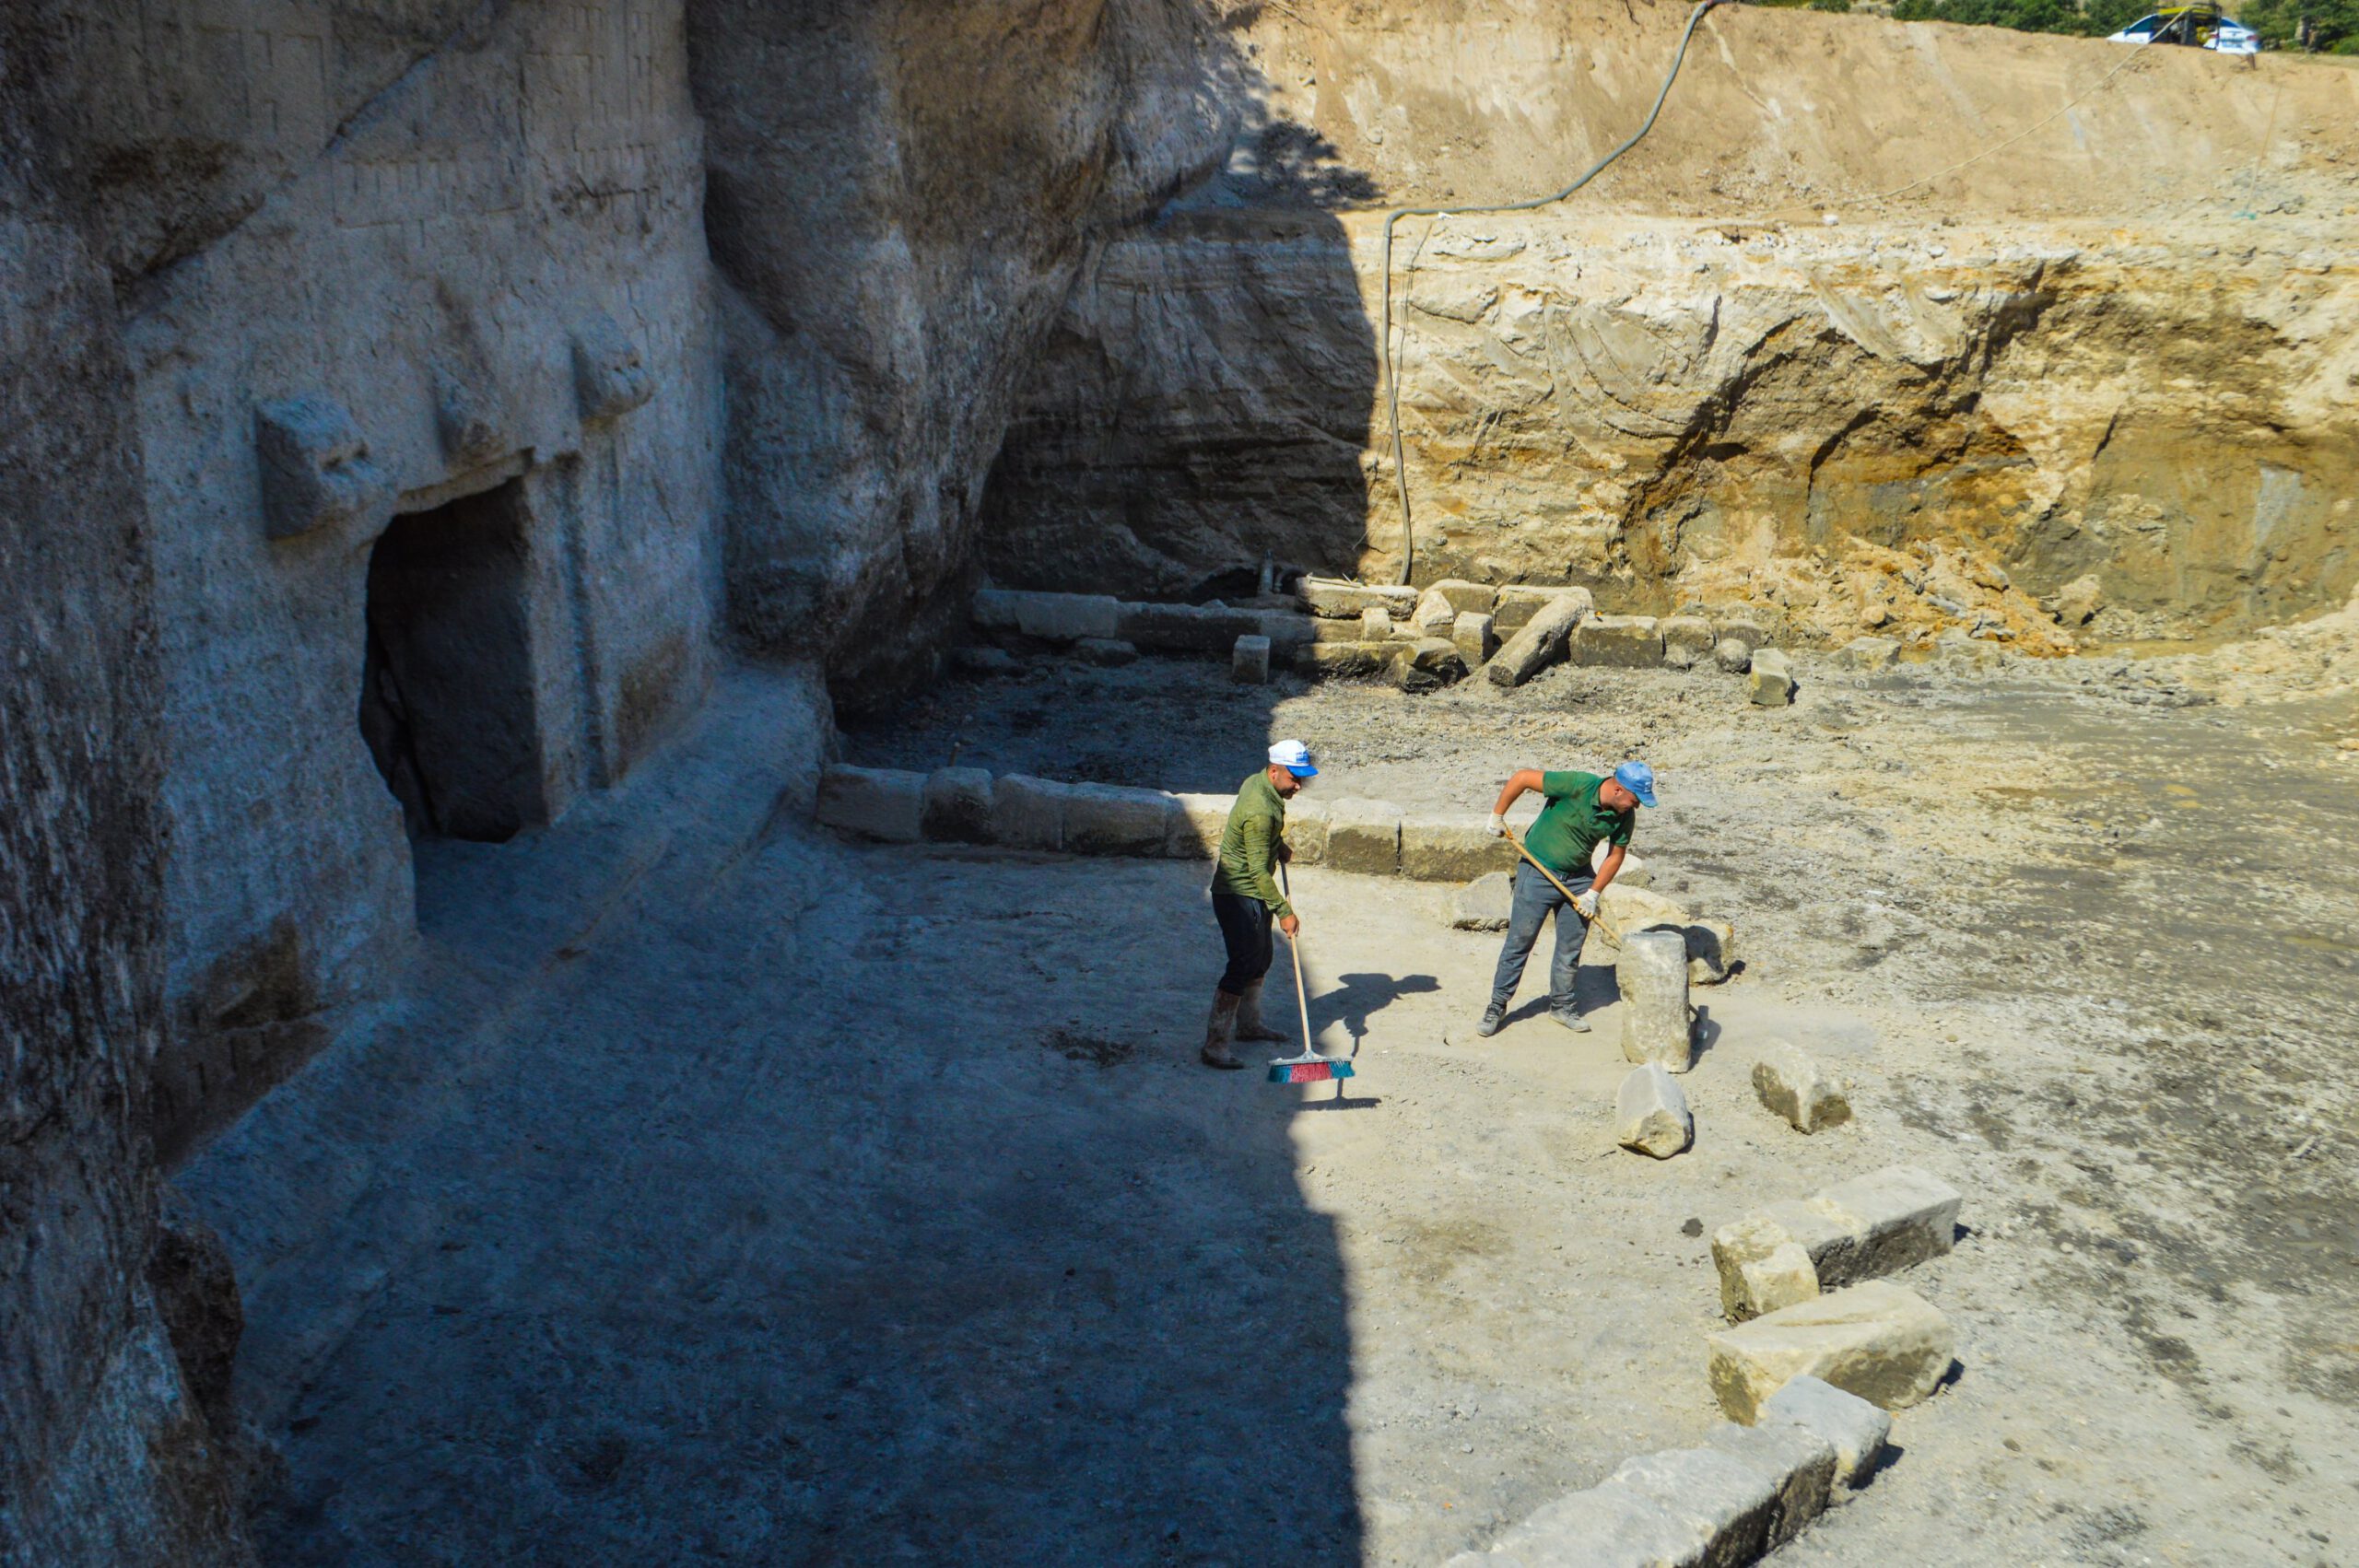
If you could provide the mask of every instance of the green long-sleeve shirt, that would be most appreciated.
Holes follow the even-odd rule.
[[[1274,874],[1283,832],[1285,804],[1265,772],[1258,772],[1240,784],[1222,835],[1212,889],[1262,901],[1280,919],[1294,913],[1280,889]]]

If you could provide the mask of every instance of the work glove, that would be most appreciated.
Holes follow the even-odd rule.
[[[1503,813],[1494,812],[1489,818],[1489,829],[1494,837],[1506,837],[1508,830],[1507,821]]]
[[[1599,908],[1600,895],[1593,890],[1585,890],[1574,896],[1572,902],[1575,908],[1584,919],[1595,919]]]

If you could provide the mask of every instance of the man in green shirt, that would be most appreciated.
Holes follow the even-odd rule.
[[[1274,880],[1277,863],[1291,859],[1283,838],[1285,802],[1318,773],[1303,743],[1290,739],[1269,747],[1267,766],[1241,783],[1221,837],[1211,890],[1212,903],[1226,952],[1226,966],[1219,980],[1201,1058],[1207,1066],[1229,1071],[1244,1066],[1232,1050],[1234,1041],[1284,1041],[1288,1037],[1262,1022],[1260,1002],[1263,981],[1274,955],[1271,927],[1273,917],[1290,940],[1299,931],[1299,919]]]
[[[1576,895],[1571,901],[1530,864],[1520,860],[1514,877],[1510,921],[1495,976],[1493,994],[1476,1033],[1487,1038],[1500,1028],[1543,923],[1555,913],[1555,935],[1549,986],[1551,1013],[1559,1024],[1579,1033],[1590,1028],[1578,1011],[1575,982],[1579,953],[1600,896],[1620,870],[1632,837],[1636,807],[1655,805],[1652,771],[1645,762],[1629,761],[1604,777],[1576,771],[1519,770],[1505,783],[1491,816],[1493,833],[1506,834],[1505,812],[1525,792],[1537,790],[1547,802],[1523,839],[1525,848]],[[1592,874],[1592,855],[1601,840],[1612,846]]]

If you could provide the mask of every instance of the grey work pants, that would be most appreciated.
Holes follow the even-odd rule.
[[[1561,1017],[1577,1016],[1576,978],[1578,963],[1589,924],[1550,881],[1528,863],[1519,865],[1513,876],[1513,896],[1509,924],[1495,974],[1492,1007],[1504,1012],[1512,1000],[1542,926],[1553,911],[1555,917],[1555,946],[1550,967],[1550,1006]],[[1589,889],[1594,875],[1585,867],[1579,873],[1560,878],[1576,895]]]

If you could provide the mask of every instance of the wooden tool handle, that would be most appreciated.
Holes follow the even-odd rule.
[[[1307,1007],[1307,989],[1304,979],[1298,938],[1288,936],[1289,947],[1297,986],[1298,1007],[1303,1031],[1303,1046],[1306,1052],[1312,1051],[1313,1046]],[[1280,862],[1278,869],[1282,892],[1290,903],[1291,895],[1284,862]]]
[[[1543,864],[1532,854],[1513,829],[1503,825],[1504,834],[1520,856],[1542,873],[1571,903],[1578,897]],[[1597,899],[1597,914],[1591,919],[1604,930],[1608,938],[1618,947],[1621,942],[1621,934],[1605,921],[1602,895]]]

